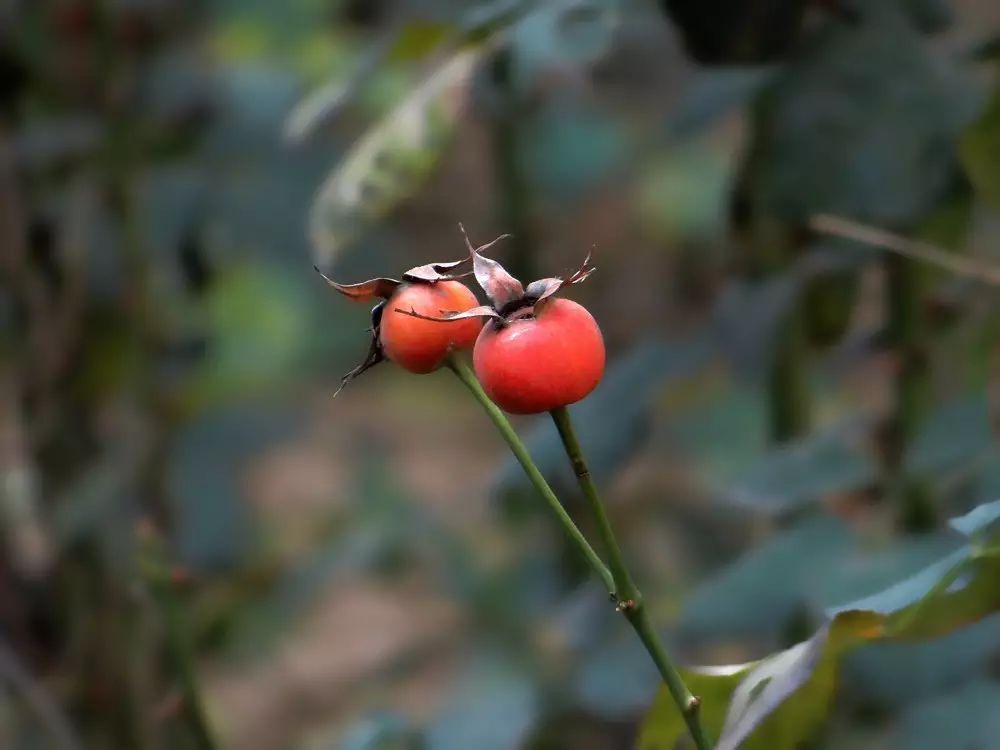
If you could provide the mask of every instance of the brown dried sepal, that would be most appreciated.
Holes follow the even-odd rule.
[[[416,312],[415,309],[394,308],[394,312],[424,320],[428,320],[438,322],[449,322],[478,317],[492,318],[503,321],[503,317],[491,306],[485,305],[462,311],[451,311],[439,310],[440,316],[434,316]]]
[[[597,269],[590,264],[592,255],[589,251],[580,268],[564,279],[560,277],[554,277],[541,279],[531,282],[525,290],[524,298],[536,306],[559,291],[562,287],[582,282]]]
[[[389,299],[402,282],[390,278],[380,277],[353,284],[341,284],[326,276],[319,268],[314,266],[315,269],[330,286],[350,299],[361,302],[368,301],[378,298]]]
[[[501,310],[513,301],[521,299],[524,295],[524,288],[520,281],[511,275],[499,262],[486,257],[480,254],[502,240],[512,236],[508,234],[502,235],[482,246],[474,247],[469,238],[463,225],[458,224],[463,236],[473,262],[473,271],[477,281],[486,294],[495,309]]]
[[[589,251],[580,267],[567,277],[553,277],[540,279],[532,282],[526,288],[498,262],[486,257],[481,253],[511,235],[505,234],[482,246],[473,246],[461,222],[459,226],[473,262],[473,274],[490,299],[491,305],[478,307],[463,311],[450,311],[440,310],[438,316],[418,313],[413,309],[394,308],[394,312],[437,322],[447,322],[477,317],[490,318],[502,326],[514,319],[536,314],[545,302],[565,286],[583,282],[595,269],[591,264],[592,255]],[[459,263],[447,264],[448,270]]]
[[[385,277],[380,277],[353,284],[341,284],[328,277],[317,267],[313,267],[328,284],[342,294],[355,301],[368,301],[378,298],[388,300],[404,282],[434,283],[439,281],[456,280],[468,276],[472,272],[453,273],[454,269],[469,262],[469,258],[464,258],[457,261],[432,263],[411,268],[403,274],[403,281]]]
[[[404,280],[432,283],[447,280],[457,280],[469,276],[472,272],[452,273],[453,270],[469,262],[470,258],[464,258],[457,261],[427,264],[410,269],[403,276]]]
[[[335,397],[342,391],[347,384],[363,373],[386,359],[382,349],[379,333],[382,314],[386,303],[384,301],[378,303],[371,311],[372,323],[371,331],[372,337],[367,355],[361,363],[343,376],[339,386],[333,395]]]

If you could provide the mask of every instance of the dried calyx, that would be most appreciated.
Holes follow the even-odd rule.
[[[474,248],[463,227],[459,224],[472,260],[475,278],[486,294],[492,304],[461,311],[440,311],[440,316],[430,316],[418,313],[412,309],[394,308],[396,312],[427,320],[450,321],[475,317],[489,318],[498,326],[502,326],[515,319],[536,315],[550,298],[563,287],[583,281],[596,269],[590,264],[591,256],[589,252],[580,268],[566,277],[552,277],[535,280],[525,287],[498,262],[486,257],[482,253],[510,235],[505,234],[484,245]]]
[[[348,298],[360,302],[368,302],[375,299],[379,300],[371,310],[371,340],[369,349],[365,358],[359,365],[343,376],[334,397],[352,380],[367,370],[386,359],[380,340],[380,326],[386,303],[400,287],[407,283],[420,283],[431,284],[441,281],[457,280],[469,276],[471,272],[458,272],[458,269],[469,262],[469,257],[456,261],[426,264],[412,268],[405,272],[400,280],[384,277],[379,277],[355,284],[341,284],[328,277],[318,267],[314,267],[327,284]]]

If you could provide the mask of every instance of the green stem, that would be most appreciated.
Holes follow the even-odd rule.
[[[182,709],[192,732],[196,747],[200,750],[219,750],[220,745],[215,741],[205,706],[195,665],[195,657],[185,629],[181,609],[170,573],[160,565],[153,563],[147,566],[147,579],[163,619],[168,657],[181,693]]]
[[[501,410],[494,404],[483,390],[478,380],[465,362],[452,355],[446,363],[482,406],[496,427],[525,472],[532,484],[547,503],[566,533],[575,544],[594,572],[601,580],[609,591],[613,591],[615,584],[614,578],[562,505],[552,489],[531,458],[526,448]]]
[[[769,377],[769,398],[771,439],[778,444],[801,436],[808,431],[810,409],[806,367],[807,342],[801,303],[796,303],[789,312],[780,337]]]
[[[700,700],[690,692],[668,655],[650,620],[640,592],[631,577],[594,481],[574,431],[568,411],[564,406],[551,410],[551,415],[555,423],[579,484],[593,511],[604,546],[608,555],[615,586],[614,594],[618,606],[634,629],[657,667],[673,699],[681,713],[698,750],[709,750],[711,745],[706,738],[699,717]]]
[[[887,286],[887,325],[889,338],[898,359],[893,408],[888,433],[889,443],[885,462],[886,484],[899,498],[899,522],[908,531],[925,531],[934,527],[936,521],[933,502],[928,485],[918,477],[906,476],[904,462],[907,447],[911,445],[926,418],[928,407],[929,380],[928,355],[925,348],[927,335],[921,313],[923,290],[923,271],[914,261],[894,255],[885,258]]]

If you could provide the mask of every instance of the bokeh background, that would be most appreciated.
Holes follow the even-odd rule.
[[[338,381],[366,351],[368,311],[334,294],[312,265],[348,283],[463,254],[459,220],[479,243],[512,232],[494,254],[526,280],[566,272],[593,246],[598,273],[569,292],[600,320],[611,357],[605,383],[572,413],[653,616],[681,662],[715,664],[753,660],[810,637],[829,610],[904,579],[964,544],[945,521],[999,495],[1000,471],[989,402],[990,363],[996,349],[997,287],[983,271],[962,276],[810,229],[815,214],[833,214],[930,243],[953,258],[1000,265],[1000,6],[989,0],[491,1],[405,0],[1,0],[0,12],[0,744],[3,748],[195,748],[177,666],[188,646],[220,746],[250,750],[297,748],[394,749],[627,748],[637,741],[658,682],[648,658],[564,542],[479,409],[447,371],[417,378],[382,364],[332,399]],[[1000,748],[1000,619],[980,613],[948,636],[918,643],[866,645],[846,657],[822,702],[826,720],[776,748]],[[580,525],[591,530],[549,424],[528,418],[515,421]]]

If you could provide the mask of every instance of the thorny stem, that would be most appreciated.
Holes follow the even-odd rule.
[[[704,733],[699,716],[700,700],[690,692],[668,655],[651,622],[640,592],[630,575],[598,491],[574,431],[568,411],[564,406],[550,411],[580,486],[594,514],[602,541],[608,555],[614,584],[613,595],[617,602],[617,607],[625,616],[636,632],[659,671],[672,697],[683,717],[698,750],[710,750],[711,746]]]
[[[566,533],[575,544],[594,572],[601,580],[608,590],[613,590],[615,583],[612,574],[604,564],[562,505],[552,489],[533,461],[523,443],[502,411],[494,404],[483,390],[478,380],[467,364],[456,356],[452,355],[446,362],[448,366],[482,406],[496,427],[535,488],[547,503]]]

